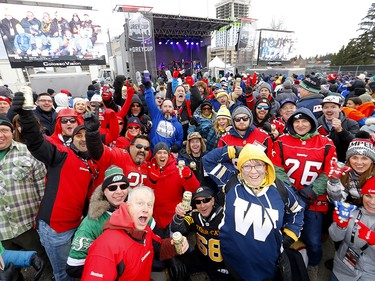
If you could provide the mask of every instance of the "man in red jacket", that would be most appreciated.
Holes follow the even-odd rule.
[[[47,172],[44,197],[42,199],[36,219],[38,232],[42,244],[45,248],[53,269],[54,275],[57,281],[63,280],[69,281],[74,279],[68,276],[65,270],[67,258],[69,253],[72,237],[75,231],[80,224],[85,211],[85,207],[89,194],[93,191],[94,187],[93,182],[99,172],[99,166],[93,162],[87,151],[85,135],[86,135],[86,128],[82,125],[75,128],[72,134],[72,141],[69,147],[63,149],[52,144],[43,137],[32,111],[22,109],[24,98],[22,93],[18,91],[15,95],[13,102],[13,110],[20,115],[19,121],[22,131],[22,136],[26,139],[28,149],[34,157],[45,164],[47,168]]]
[[[166,231],[166,236],[169,236],[169,230],[168,226],[172,220],[175,213],[175,206],[182,201],[183,193],[185,191],[189,191],[193,193],[201,185],[188,166],[180,167],[177,166],[176,160],[170,151],[166,143],[160,142],[154,146],[154,155],[149,166],[149,179],[146,181],[146,185],[150,186],[155,191],[155,208],[154,217],[157,227]]]
[[[92,112],[84,113],[84,122],[87,129],[87,134],[86,138],[88,150],[92,158],[98,162],[105,171],[110,165],[115,165],[123,169],[124,173],[127,177],[131,188],[143,184],[148,174],[148,168],[146,159],[148,159],[150,148],[150,141],[147,136],[141,135],[134,137],[129,148],[125,149],[115,148],[110,148],[102,143],[99,130],[100,123],[97,117]],[[105,176],[101,175],[100,174],[96,182],[100,184]]]
[[[108,281],[116,280],[137,281],[149,281],[150,279],[154,250],[161,260],[173,257],[177,255],[176,251],[171,242],[171,238],[163,239],[153,233],[148,224],[153,212],[155,197],[153,191],[149,187],[143,186],[129,190],[128,201],[120,205],[119,209],[114,212],[109,220],[104,227],[104,233],[98,238],[94,242],[90,248],[83,272],[82,280],[89,281],[93,280]],[[182,246],[182,252],[185,253],[189,247],[186,237],[183,237]]]

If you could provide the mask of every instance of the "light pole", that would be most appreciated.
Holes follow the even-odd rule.
[[[227,35],[228,37],[228,31],[233,27],[230,25],[225,28],[225,44],[224,59],[225,66],[224,67],[224,76],[226,73],[227,57],[227,50],[228,40]]]

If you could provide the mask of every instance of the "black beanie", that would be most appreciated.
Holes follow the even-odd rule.
[[[169,148],[167,144],[163,142],[161,142],[157,143],[154,147],[153,155],[154,155],[160,150],[165,150],[169,153],[167,154],[170,154],[170,152]]]
[[[13,132],[13,126],[9,119],[4,115],[2,114],[0,114],[0,125],[2,125],[10,127]]]

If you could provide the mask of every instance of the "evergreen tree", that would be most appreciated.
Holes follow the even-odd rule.
[[[360,26],[358,30],[362,32],[358,37],[350,40],[347,46],[343,46],[338,53],[333,56],[331,61],[331,65],[348,65],[367,64],[371,64],[375,63],[375,3],[372,3],[371,7],[370,7],[366,16],[364,17],[359,25]]]

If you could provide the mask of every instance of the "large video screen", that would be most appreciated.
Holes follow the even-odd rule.
[[[89,65],[101,65],[105,64],[105,46],[102,37],[101,26],[96,23],[94,19],[100,17],[97,11],[85,10],[65,9],[59,8],[35,6],[7,4],[2,4],[2,12],[0,15],[0,32],[12,68],[21,68],[26,66],[43,67],[59,67]]]
[[[262,61],[266,62],[270,61],[283,62],[290,61],[295,55],[295,44],[294,46],[295,41],[293,32],[286,31],[266,30],[260,30],[259,48],[259,52],[258,61]]]

